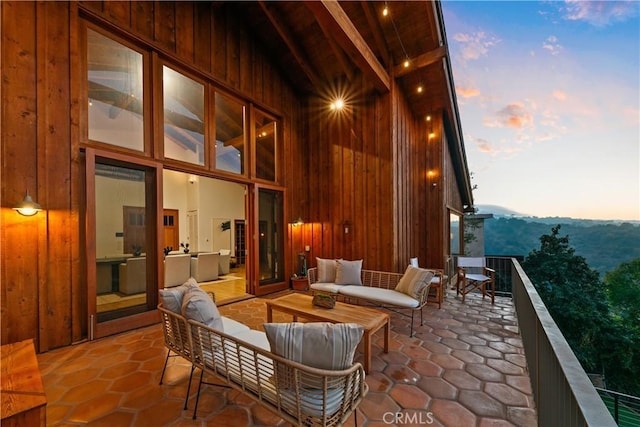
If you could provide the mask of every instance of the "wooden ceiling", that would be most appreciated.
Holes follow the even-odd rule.
[[[453,90],[448,63],[448,54],[439,3],[431,1],[323,1],[269,1],[216,3],[230,7],[264,45],[266,51],[277,57],[283,72],[301,93],[321,95],[328,87],[339,82],[349,83],[359,71],[365,75],[370,89],[383,93],[389,90],[391,79],[395,78],[405,94],[416,117],[422,117],[444,108],[453,122],[457,122],[457,114],[452,104]],[[382,14],[385,5],[388,9],[387,17]],[[403,64],[408,58],[410,66],[406,69]]]

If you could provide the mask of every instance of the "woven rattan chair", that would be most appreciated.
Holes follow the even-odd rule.
[[[193,363],[206,373],[220,380],[254,400],[263,407],[295,426],[317,426],[330,427],[343,425],[361,402],[368,391],[363,366],[357,362],[347,369],[341,370],[327,370],[313,368],[279,356],[266,350],[197,322],[189,321],[191,335],[193,346]]]
[[[160,303],[157,308],[160,312],[163,330],[165,347],[167,347],[167,354],[163,368],[159,384],[162,385],[169,358],[172,357],[182,357],[189,362],[192,362],[191,349],[187,319],[180,315],[164,308]],[[187,409],[189,394],[195,365],[192,363],[185,399],[184,409]]]

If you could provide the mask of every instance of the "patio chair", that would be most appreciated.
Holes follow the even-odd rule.
[[[483,299],[488,293],[491,297],[491,303],[494,304],[495,294],[495,270],[486,267],[486,259],[483,257],[458,257],[456,292],[457,295],[461,294],[463,304],[465,301],[465,295],[478,289],[482,291]],[[486,288],[490,285],[490,291]]]
[[[446,277],[443,270],[437,269],[433,269],[437,272],[432,278],[430,284],[430,290],[433,289],[434,293],[435,303],[436,301],[440,310],[444,297],[444,291],[445,279]],[[410,259],[410,265],[414,267],[419,267],[418,257],[414,257]]]

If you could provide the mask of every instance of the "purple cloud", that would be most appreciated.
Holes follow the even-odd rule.
[[[585,21],[596,27],[604,27],[616,22],[622,22],[638,14],[638,3],[635,1],[595,1],[573,0],[565,0],[564,19],[578,21]]]

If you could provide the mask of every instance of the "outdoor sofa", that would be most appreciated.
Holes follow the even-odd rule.
[[[411,316],[410,336],[413,336],[413,327],[414,313],[418,311],[422,319],[422,308],[427,304],[430,286],[434,283],[442,283],[444,271],[436,269],[424,269],[409,265],[403,274],[362,269],[362,260],[350,261],[339,259],[327,259],[317,258],[317,267],[310,268],[307,273],[310,290],[314,293],[322,293],[329,294],[347,301],[351,299],[362,300],[384,308],[392,310],[405,309],[410,310]]]
[[[212,385],[227,386],[240,391],[294,426],[341,426],[362,401],[368,390],[362,365],[352,359],[363,332],[360,325],[320,323],[265,324],[266,332],[253,330],[238,322],[220,315],[212,299],[191,280],[181,286],[161,291],[161,302],[158,307],[161,314],[165,343],[168,350],[162,377],[170,356],[180,356],[193,363],[185,403],[186,410],[194,368],[200,368],[201,372],[193,418],[197,415],[199,396],[204,373],[218,381]],[[340,360],[330,362],[334,344],[339,348],[350,347],[350,354],[338,353]],[[324,342],[326,354],[304,347],[319,340]],[[328,363],[343,364],[337,368],[324,366]],[[195,299],[190,294],[198,294]],[[322,367],[318,367],[318,358]]]

